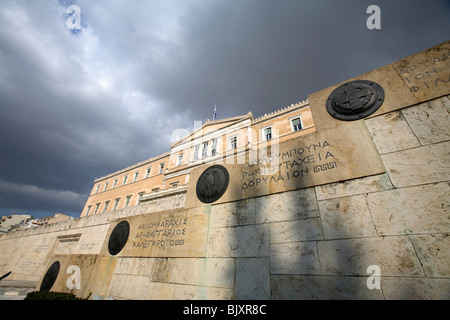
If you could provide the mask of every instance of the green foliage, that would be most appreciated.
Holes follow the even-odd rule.
[[[76,297],[74,294],[61,292],[43,291],[34,291],[28,293],[24,300],[86,300]]]

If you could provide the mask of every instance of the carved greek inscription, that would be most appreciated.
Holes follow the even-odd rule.
[[[89,251],[101,245],[103,243],[100,241],[87,241],[79,244],[79,249],[82,251]]]
[[[145,249],[148,248],[182,246],[185,244],[185,237],[187,234],[188,218],[179,218],[175,219],[167,219],[154,222],[144,223],[139,225],[136,233],[132,241],[132,248],[141,248]]]
[[[242,190],[249,188],[262,186],[270,184],[281,183],[294,179],[301,179],[303,176],[317,173],[323,171],[337,168],[337,163],[330,144],[326,141],[319,141],[309,145],[305,145],[270,156],[264,155],[251,162],[244,164]]]
[[[408,65],[399,70],[401,76],[409,87],[411,92],[417,92],[442,86],[448,86],[450,83],[450,75],[448,66],[450,58],[450,51],[445,53],[440,54],[428,59],[415,64]]]

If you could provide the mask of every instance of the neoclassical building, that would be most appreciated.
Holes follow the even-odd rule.
[[[244,157],[251,150],[257,150],[263,147],[269,146],[274,142],[278,143],[316,131],[308,101],[307,100],[255,119],[250,111],[245,115],[212,121],[208,120],[188,135],[171,145],[170,151],[94,180],[93,188],[80,216],[93,215],[137,205],[143,200],[179,192],[186,192],[191,170],[200,165],[212,163],[225,163],[230,164],[243,162]]]

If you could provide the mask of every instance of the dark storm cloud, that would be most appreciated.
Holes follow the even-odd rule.
[[[251,0],[241,1],[87,1],[4,1],[0,3],[0,205],[0,214],[36,212],[40,214],[59,212],[79,215],[90,191],[94,179],[169,150],[172,132],[179,128],[192,129],[194,121],[212,117],[213,106],[217,103],[219,118],[245,114],[249,111],[258,116],[306,99],[309,94],[448,40],[450,8],[446,1],[288,1]],[[366,26],[366,7],[375,3],[381,7],[382,30],[368,30]],[[69,15],[65,10],[72,3],[81,8],[82,29],[76,32],[68,30],[65,23]]]
[[[371,2],[359,1],[281,1],[277,2],[256,0],[252,1],[221,1],[209,6],[193,5],[179,21],[183,36],[183,50],[170,66],[161,71],[159,65],[152,62],[145,66],[149,74],[160,74],[143,80],[146,85],[180,105],[192,102],[191,109],[201,105],[202,117],[209,117],[211,112],[203,107],[217,103],[222,116],[229,116],[245,113],[251,109],[256,116],[307,98],[310,93],[381,66],[445,40],[445,35],[449,28],[448,20],[442,11],[449,8],[442,2],[431,2],[423,9],[423,2],[399,1],[381,1],[383,25],[382,30],[371,31],[366,28],[366,9]],[[441,18],[427,22],[430,17]]]

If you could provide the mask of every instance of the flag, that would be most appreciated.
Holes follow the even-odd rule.
[[[213,121],[215,121],[217,116],[216,105],[215,106],[213,116]]]

